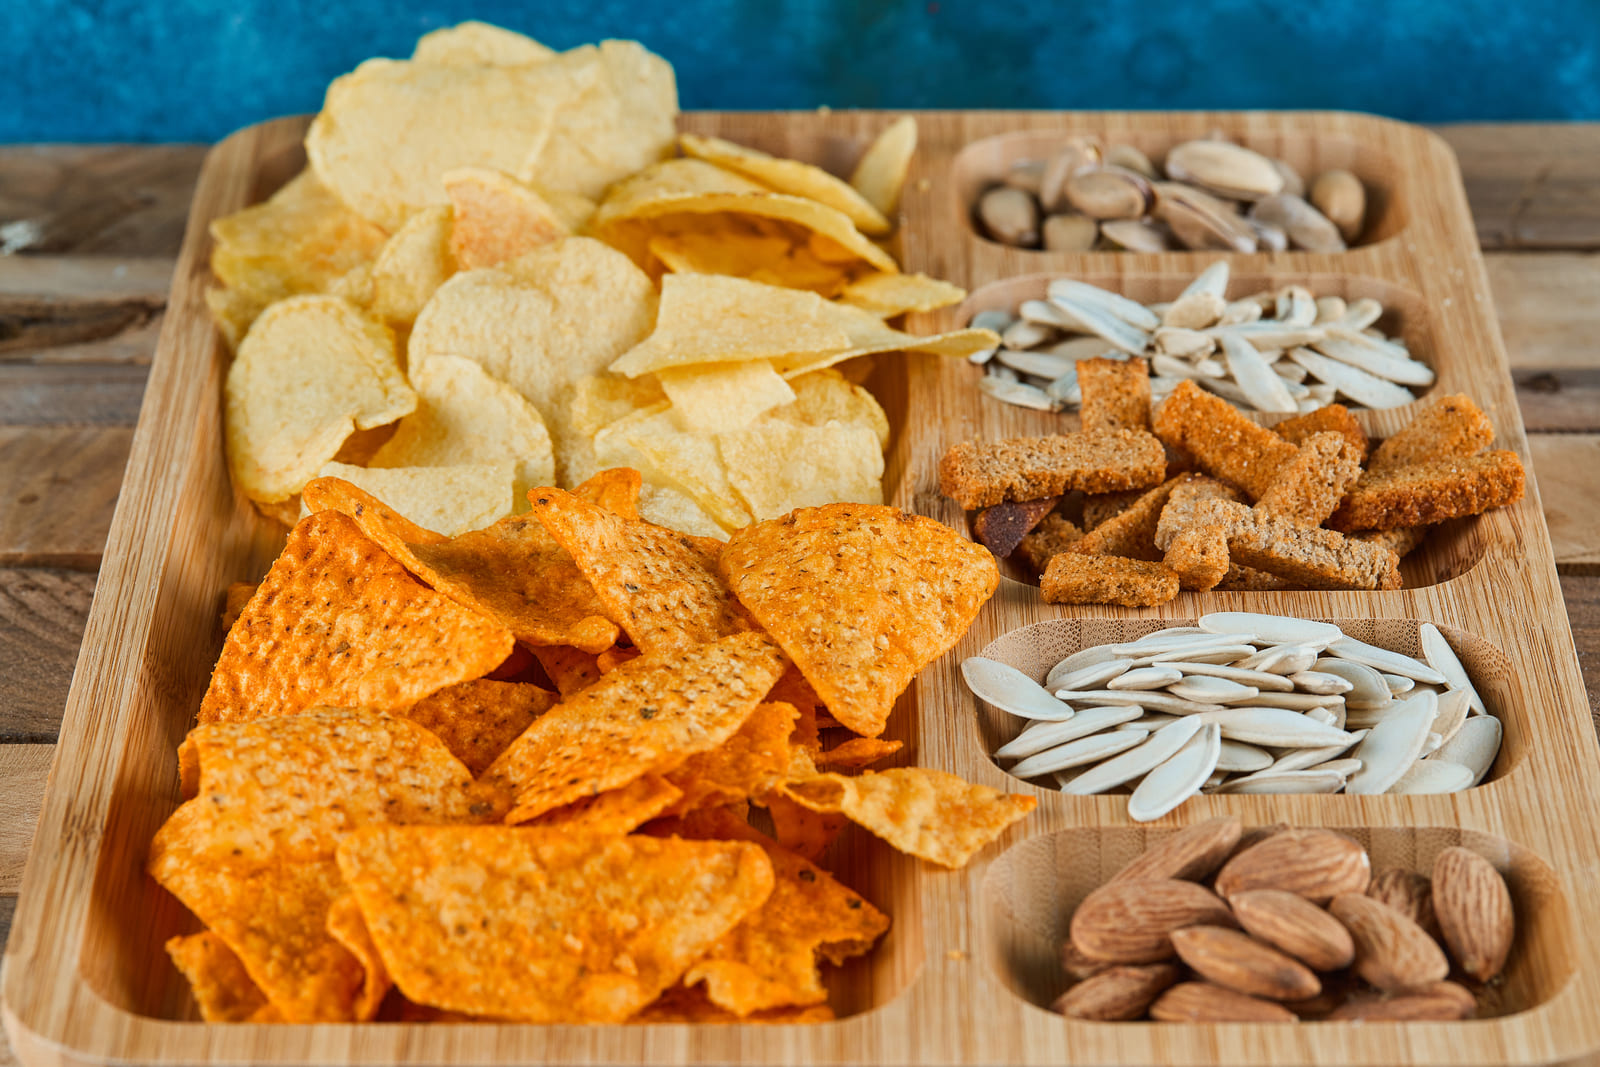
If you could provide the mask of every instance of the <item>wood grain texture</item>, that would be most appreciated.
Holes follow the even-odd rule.
[[[136,364],[69,364],[0,363],[0,426],[71,428],[94,427],[131,427],[136,423],[148,373],[148,366]]]
[[[76,676],[2,979],[8,1027],[24,1062],[505,1062],[806,1062],[1278,1064],[1529,1063],[1571,1058],[1600,1049],[1600,931],[1577,890],[1600,863],[1600,799],[1592,788],[1600,759],[1538,496],[1479,520],[1457,548],[1451,580],[1392,593],[1188,594],[1160,610],[1062,609],[1041,604],[1034,590],[1008,581],[958,648],[916,681],[893,722],[920,762],[1008,791],[1037,792],[1040,809],[962,872],[933,872],[863,840],[846,849],[861,890],[895,916],[896,926],[845,1003],[878,1009],[815,1028],[478,1027],[191,1027],[154,1021],[180,1017],[186,998],[158,946],[184,920],[140,872],[146,841],[174,803],[172,747],[188,723],[215,648],[214,593],[227,579],[258,571],[278,541],[232,494],[217,443],[221,353],[202,311],[207,219],[258,196],[265,170],[293,168],[301,125],[289,121],[242,132],[212,153],[198,189],[148,390],[157,412],[133,436],[126,497],[114,522]],[[1451,797],[1211,797],[1189,804],[1148,832],[1132,827],[1118,798],[1068,798],[1011,780],[984,755],[975,710],[954,665],[1004,631],[1045,618],[1175,620],[1222,607],[1350,619],[1433,620],[1501,649],[1511,668],[1492,680],[1507,709],[1506,771],[1488,786]],[[1062,856],[1222,814],[1374,830],[1386,848],[1421,862],[1446,841],[1497,847],[1532,910],[1529,945],[1511,982],[1534,1010],[1472,1024],[1472,1042],[1456,1027],[1170,1027],[1073,1024],[1035,1008],[1014,978],[1039,934],[1018,929],[1024,905],[1054,891],[1042,865],[1008,860],[1042,849]],[[1154,143],[1221,125],[1264,147],[1325,159],[1385,160],[1393,239],[1341,256],[1235,257],[1236,270],[1279,278],[1314,276],[1411,291],[1444,389],[1467,388],[1490,412],[1504,445],[1530,455],[1458,173],[1439,142],[1412,128],[1354,116],[937,114],[922,116],[923,148],[914,166],[900,243],[907,268],[945,275],[971,288],[1025,271],[1068,271],[1138,289],[1181,285],[1201,256],[1026,256],[971,237],[951,166],[961,148],[1007,130],[1053,136],[1068,128],[1135,130]],[[899,504],[962,525],[933,485],[934,462],[952,438],[1038,430],[1044,419],[984,402],[966,365],[912,359],[882,367],[875,382],[899,430],[891,447],[888,490]],[[889,115],[686,115],[685,125],[766,149],[834,163],[859,149]],[[1391,432],[1405,415],[1369,415],[1370,428]],[[919,331],[960,317],[958,313],[913,322]]]
[[[7,664],[0,676],[0,743],[53,741],[57,737],[95,586],[95,576],[81,572],[24,568],[0,568],[0,662]]]
[[[30,567],[63,567],[92,570],[99,565],[121,485],[133,431],[125,428],[0,427],[0,565]]]
[[[0,253],[24,252],[36,254],[175,255],[180,245],[193,185],[207,148],[193,145],[131,146],[32,145],[6,148],[0,174],[0,219],[12,224]]]
[[[1479,242],[1484,249],[1568,249],[1600,246],[1600,188],[1595,181],[1600,148],[1592,126],[1572,123],[1446,124],[1434,128],[1461,159],[1467,194],[1471,202]]]
[[[1600,495],[1595,494],[1595,471],[1600,469],[1600,434],[1535,435],[1530,441],[1553,547],[1568,573],[1583,574],[1600,573]]]

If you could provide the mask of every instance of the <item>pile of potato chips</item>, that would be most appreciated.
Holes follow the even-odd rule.
[[[1036,804],[921,767],[862,770],[902,749],[881,737],[895,702],[919,669],[948,651],[999,585],[994,557],[938,522],[877,505],[834,503],[747,525],[725,542],[674,531],[639,518],[639,472],[608,468],[571,491],[538,485],[528,495],[531,510],[452,537],[421,527],[349,481],[319,477],[303,488],[309,511],[261,583],[229,591],[229,633],[178,764],[185,799],[152,842],[148,869],[205,927],[167,944],[207,1021],[799,1022],[832,1019],[822,968],[870,951],[890,919],[825,869],[835,836],[852,821],[901,851],[957,868]]]
[[[264,511],[291,525],[304,513],[298,495],[315,476],[333,474],[373,491],[425,529],[452,536],[522,510],[534,485],[574,486],[605,467],[633,466],[646,476],[641,509],[660,525],[717,538],[798,507],[833,501],[881,502],[885,413],[859,384],[876,352],[968,353],[998,343],[986,330],[916,338],[886,326],[885,318],[960,301],[961,289],[921,275],[905,275],[875,239],[887,236],[916,141],[914,120],[894,122],[864,154],[849,183],[818,168],[711,138],[675,134],[676,92],[671,66],[633,41],[608,41],[558,54],[530,39],[476,22],[426,35],[409,60],[372,59],[333,83],[305,141],[310,167],[266,202],[213,222],[211,311],[235,355],[226,383],[226,446],[236,485]]]

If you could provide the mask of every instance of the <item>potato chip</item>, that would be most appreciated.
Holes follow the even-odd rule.
[[[642,236],[645,268],[654,277],[663,269],[676,273],[729,275],[787,288],[810,290],[828,298],[839,297],[853,277],[871,269],[852,257],[841,261],[833,254],[839,247],[830,241],[820,242],[829,254],[821,257],[812,247],[813,234],[795,222],[732,214],[690,214],[660,218],[611,230],[612,234],[629,232],[625,227],[637,225]]]
[[[746,633],[699,645],[667,657],[646,656],[627,662],[566,699],[533,723],[484,775],[484,782],[515,795],[517,806],[506,821],[524,821],[579,799],[622,786],[643,774],[668,772],[694,754],[716,748],[739,730],[786,665],[775,644],[758,634]]]
[[[250,978],[239,958],[220,937],[208,930],[196,934],[170,938],[165,944],[165,949],[175,965],[189,983],[203,1020],[207,1022],[249,1022],[269,1006],[266,997]]]
[[[383,545],[395,538],[409,544],[440,544],[449,541],[448,537],[417,525],[380,500],[346,481],[335,478],[318,478],[307,484],[301,499],[309,514],[330,510],[337,511],[357,520],[364,534]]]
[[[810,356],[850,346],[851,336],[834,319],[830,304],[816,294],[717,275],[670,275],[662,281],[661,303],[654,330],[644,340],[610,365],[610,371],[631,377],[668,368],[793,356]]]
[[[848,740],[831,749],[818,753],[815,757],[815,768],[820,771],[831,771],[849,774],[858,772],[871,764],[897,753],[904,746],[901,741],[857,737]]]
[[[448,685],[483,676],[504,660],[514,644],[510,631],[415,580],[343,514],[324,511],[305,519],[291,531],[285,548],[227,636],[198,715],[202,724],[298,714],[317,704],[399,710]]]
[[[727,531],[690,497],[679,491],[659,486],[647,485],[641,490],[640,505],[640,518],[650,523],[690,535],[721,540],[727,536]]]
[[[434,293],[458,269],[449,249],[454,214],[448,205],[419,209],[387,240],[372,266],[371,275],[372,292],[370,310],[377,317],[395,326],[410,326]]]
[[[308,506],[329,508],[353,517],[365,533],[406,569],[440,593],[507,628],[519,640],[528,645],[571,644],[595,653],[611,646],[620,631],[573,560],[531,515],[514,516],[452,539],[414,538],[412,530],[394,525],[383,506],[361,490],[339,479],[318,480],[307,487]]]
[[[718,138],[684,133],[678,140],[685,155],[707,161],[756,181],[777,192],[799,196],[820,202],[841,212],[864,234],[881,237],[891,231],[888,219],[853,187],[818,167],[795,160],[780,158]]]
[[[509,458],[496,462],[444,466],[360,467],[334,462],[325,464],[318,472],[318,478],[338,478],[377,497],[418,526],[449,537],[488,526],[513,511],[513,467]]]
[[[549,829],[557,828],[574,835],[594,836],[627,834],[665,811],[684,795],[678,787],[660,775],[646,774],[623,786],[581,799],[544,813],[525,825],[531,828]]]
[[[854,778],[832,773],[789,783],[784,790],[794,801],[815,811],[842,814],[899,850],[952,869],[963,867],[977,851],[1000,836],[1008,826],[1030,813],[1037,806],[1037,797],[998,793],[990,787],[969,783],[952,774],[926,768],[913,767],[866,773]]]
[[[849,347],[829,353],[822,353],[808,357],[774,357],[775,368],[788,379],[861,356],[884,352],[920,353],[963,358],[983,349],[997,346],[1000,342],[998,335],[986,329],[965,329],[929,336],[916,336],[890,328],[871,312],[846,304],[830,303],[828,314],[831,321],[850,335]]]
[[[950,283],[921,274],[877,274],[865,275],[846,286],[839,297],[843,302],[863,309],[881,318],[889,318],[909,312],[926,312],[959,303],[968,295],[965,290]]]
[[[364,975],[361,988],[353,1008],[355,1018],[363,1020],[375,1018],[382,1002],[393,984],[366,927],[354,895],[347,893],[332,902],[328,909],[326,923],[327,933],[358,961]]]
[[[819,1004],[801,1008],[787,1007],[755,1012],[743,1018],[712,1003],[702,986],[687,988],[681,986],[672,987],[628,1021],[634,1024],[773,1024],[780,1025],[816,1023],[834,1021],[835,1015],[827,1004]]]
[[[668,401],[658,378],[652,375],[631,378],[606,372],[581,378],[574,385],[568,412],[568,422],[577,433],[592,437],[602,429],[637,411],[651,408],[658,409]]]
[[[537,191],[504,173],[488,168],[462,168],[445,173],[441,180],[451,201],[453,217],[448,249],[462,271],[495,266],[570,234],[573,229]]]
[[[839,721],[861,736],[878,737],[896,700],[917,671],[943,654],[958,640],[999,584],[998,568],[989,552],[934,520],[883,507],[844,503],[798,510],[781,519],[758,523],[733,535],[717,561],[719,570],[742,604],[781,645]]]
[[[373,294],[372,271],[372,263],[362,263],[336,278],[327,288],[328,294],[342,298],[360,308],[366,309],[371,302]]]
[[[288,1022],[347,1021],[357,1018],[366,976],[363,964],[326,931],[329,908],[345,892],[333,854],[341,836],[358,827],[380,823],[443,823],[481,821],[499,816],[491,795],[475,786],[468,771],[430,733],[407,721],[365,711],[322,708],[288,717],[198,727],[186,738],[187,762],[199,768],[198,795],[179,807],[152,840],[148,868],[152,876],[179,899],[234,952],[256,985]]]
[[[796,396],[792,387],[764,359],[742,362],[712,363],[660,369],[657,376],[672,405],[674,415],[680,428],[704,434],[744,428],[766,411],[794,401]]]
[[[346,301],[330,296],[297,296],[275,303],[256,320],[240,347],[226,379],[225,442],[234,481],[249,497],[276,504],[299,492],[324,464],[332,460],[352,432],[392,422],[415,409],[416,398],[400,371],[390,330],[367,318]]]
[[[205,299],[210,316],[231,352],[236,351],[251,325],[270,302],[261,297],[233,289],[213,286],[205,290]]]
[[[773,1008],[826,1003],[828,993],[821,981],[817,957],[822,945],[837,946],[851,956],[866,952],[889,928],[889,918],[819,867],[765,839],[760,843],[772,864],[775,878],[772,893],[760,908],[719,939],[702,960],[692,966],[683,977],[685,986],[705,982],[710,1001],[741,1016]]]
[[[918,131],[915,118],[907,115],[896,120],[881,133],[860,159],[850,179],[850,185],[887,217],[892,217],[897,210],[902,189],[916,148]]]
[[[451,1011],[536,1022],[604,1023],[625,1021],[669,987],[718,938],[761,905],[773,889],[772,864],[758,846],[743,842],[700,842],[633,836],[577,837],[560,830],[466,827],[374,827],[348,835],[339,848],[339,863],[399,988],[413,1001]]]
[[[426,34],[418,40],[411,58],[414,62],[444,65],[475,65],[516,66],[543,62],[557,56],[556,52],[526,36],[479,21],[465,21],[454,26],[442,28]]]
[[[890,429],[888,418],[882,407],[868,390],[851,382],[835,367],[801,375],[789,380],[797,398],[792,404],[773,409],[769,414],[771,418],[817,427],[835,422],[848,426],[865,426],[874,432],[882,449],[888,448]]]
[[[842,501],[870,504],[882,504],[883,451],[875,431],[864,427],[831,425],[808,427],[775,420],[748,429],[716,434],[715,440],[733,488],[756,521],[777,518],[797,508]]]
[[[556,60],[519,66],[453,65],[372,58],[330,84],[323,107],[306,134],[306,153],[319,179],[355,212],[393,233],[417,210],[447,202],[441,179],[446,172],[468,166],[493,168],[523,177],[522,166],[553,135],[559,112],[598,83],[601,72],[598,64],[564,64]]]
[[[563,699],[567,698],[591,685],[600,678],[602,673],[598,668],[598,655],[568,646],[535,646],[531,650]]]
[[[631,435],[627,438],[653,485],[664,486],[686,494],[714,520],[720,534],[743,527],[752,521],[752,514],[735,493],[722,457],[713,438],[693,433],[661,433]]]
[[[684,535],[640,521],[624,519],[564,491],[550,487],[532,497],[533,514],[572,557],[612,619],[620,624],[644,655],[673,653],[747,629],[749,621],[717,574],[715,557]]]
[[[300,173],[266,201],[212,221],[209,228],[214,242],[211,263],[214,274],[228,287],[257,300],[262,306],[296,294],[325,293],[349,271],[373,260],[386,239],[382,230],[346,207],[309,169]]]
[[[542,189],[571,191],[593,200],[603,195],[609,186],[670,155],[676,133],[677,93],[672,66],[634,41],[608,40],[597,46],[583,46],[562,54],[553,62],[582,84],[582,90],[556,112],[549,137],[534,149],[516,174]]]
[[[457,356],[437,356],[411,369],[410,382],[418,397],[417,410],[401,419],[392,437],[371,457],[374,468],[445,467],[466,464],[513,463],[511,511],[526,511],[526,493],[536,486],[552,484],[556,475],[552,442],[538,411],[516,390],[490,377],[476,362]]]
[[[681,798],[665,811],[669,814],[679,814],[704,807],[725,805],[767,793],[781,783],[790,763],[790,738],[799,713],[791,704],[761,703],[735,734],[717,748],[691,756],[677,769],[667,774],[666,779],[683,791]]]
[[[535,719],[556,703],[557,695],[530,684],[476,679],[443,688],[394,714],[412,721],[432,733],[475,775],[482,773]]]

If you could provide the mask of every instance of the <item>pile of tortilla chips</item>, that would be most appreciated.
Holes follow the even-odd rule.
[[[966,354],[998,342],[985,330],[918,339],[885,326],[885,318],[960,301],[960,288],[900,269],[883,247],[917,140],[914,120],[893,122],[863,154],[851,180],[711,137],[676,136],[676,89],[671,66],[633,41],[610,41],[557,53],[519,34],[470,22],[424,36],[409,60],[373,59],[334,81],[305,139],[309,167],[267,201],[213,222],[211,311],[235,356],[226,381],[226,447],[236,486],[264,512],[292,526],[305,512],[299,494],[318,475],[336,475],[373,492],[422,527],[450,537],[524,510],[527,490],[544,484],[573,487],[603,468],[630,465],[644,472],[643,513],[664,526],[714,537],[801,506],[832,501],[880,502],[887,417],[859,383],[873,352]]]
[[[938,866],[960,867],[1036,803],[912,765],[865,772],[903,747],[882,737],[893,706],[916,672],[952,647],[999,584],[993,556],[938,522],[881,506],[836,502],[745,526],[726,542],[674,531],[639,518],[639,473],[611,468],[570,491],[543,485],[529,492],[530,511],[451,538],[419,526],[350,481],[319,477],[304,488],[310,510],[260,584],[229,589],[229,633],[179,760],[183,802],[154,837],[148,868],[205,926],[167,944],[207,1021],[505,1020],[535,1022],[793,1022],[832,1019],[823,968],[870,951],[890,919],[828,871],[830,848],[846,821]]]

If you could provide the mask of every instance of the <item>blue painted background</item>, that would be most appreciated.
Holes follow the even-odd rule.
[[[436,0],[0,0],[0,141],[213,140],[240,126],[277,115],[317,110],[325,83],[369,55],[406,55],[418,34],[469,17],[520,29],[559,49],[609,36],[637,38],[675,64],[685,108],[936,107],[1145,108],[1329,107],[1374,111],[1410,120],[1600,118],[1600,0],[1398,0],[1380,5],[1324,0],[1161,0],[1072,2],[917,0],[596,0],[574,3]]]

